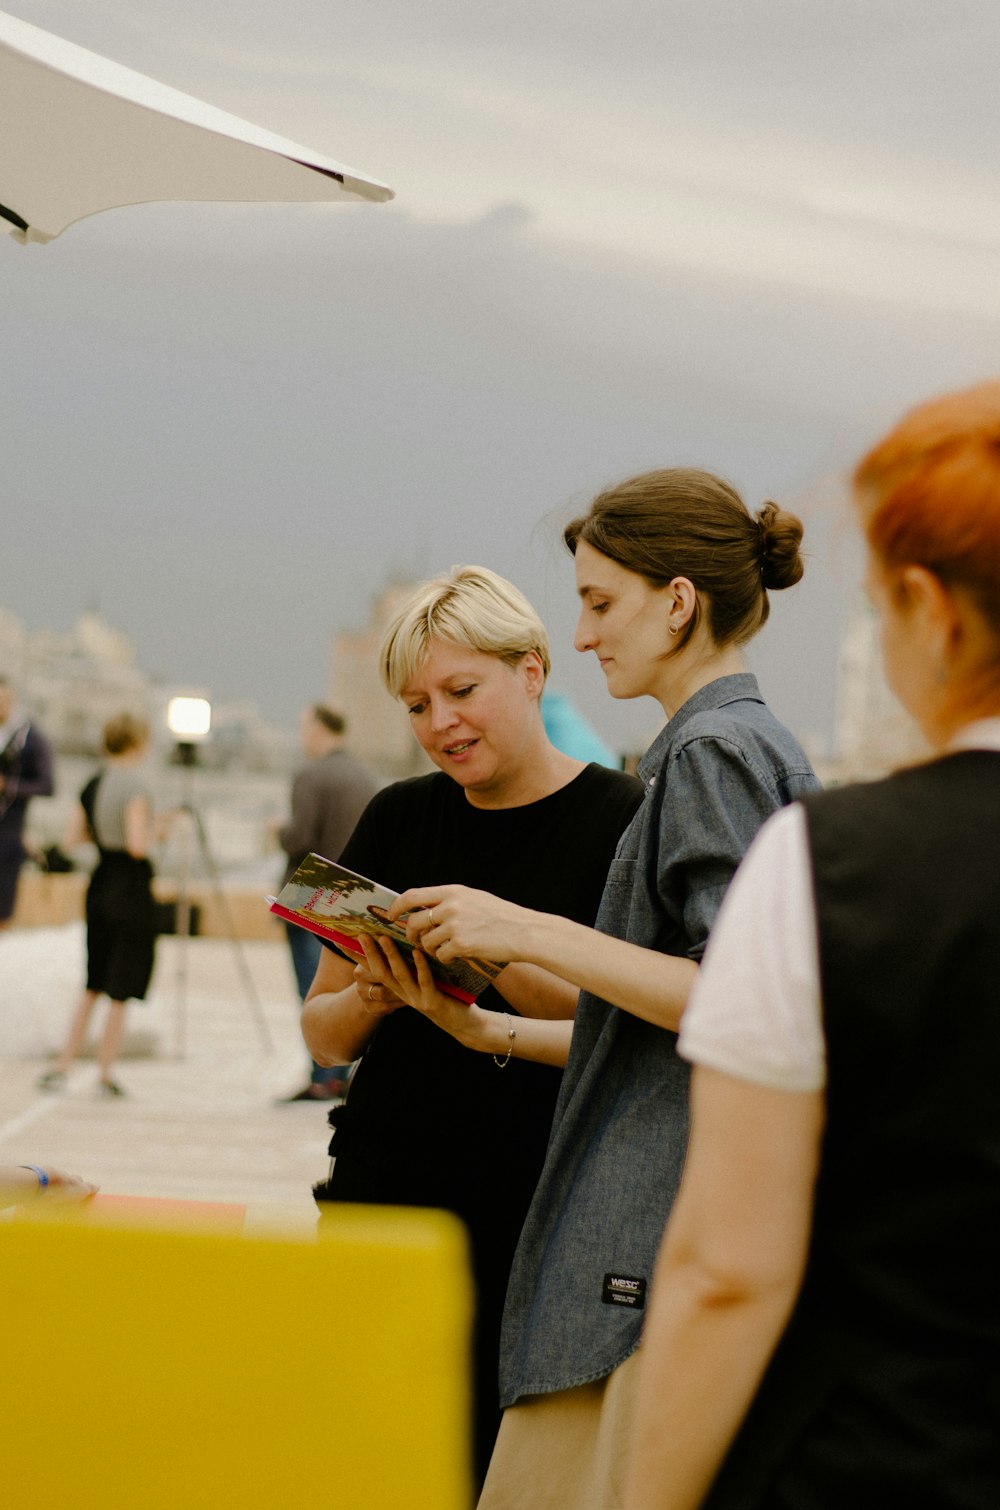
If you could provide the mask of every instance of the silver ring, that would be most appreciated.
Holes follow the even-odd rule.
[[[370,1001],[374,999],[373,992],[374,994],[375,987],[374,983],[369,985],[367,996],[368,994],[368,1000]]]

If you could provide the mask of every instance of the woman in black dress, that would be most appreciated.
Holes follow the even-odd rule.
[[[99,1050],[99,1095],[114,1098],[126,1094],[110,1073],[121,1041],[127,999],[144,999],[153,969],[155,937],[154,904],[151,887],[152,869],[147,853],[152,840],[152,806],[149,792],[136,768],[147,754],[148,726],[128,714],[108,722],[104,731],[104,767],[84,786],[71,843],[93,840],[100,856],[89,885],[86,904],[88,966],[86,988],[78,1004],[65,1046],[54,1069],[41,1076],[40,1087],[50,1090],[62,1089],[70,1066],[82,1046],[92,1011],[102,993],[111,999]]]

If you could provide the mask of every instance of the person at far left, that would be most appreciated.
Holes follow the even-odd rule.
[[[28,803],[33,796],[50,796],[54,789],[52,752],[49,743],[32,720],[16,705],[13,685],[0,673],[0,931],[9,927],[15,905],[18,877],[26,855],[23,834]]]

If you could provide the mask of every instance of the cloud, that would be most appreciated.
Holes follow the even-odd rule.
[[[325,683],[328,633],[365,617],[371,595],[393,574],[429,575],[457,559],[482,560],[518,580],[552,623],[558,682],[581,697],[604,733],[646,733],[653,710],[611,705],[584,660],[571,654],[573,590],[558,543],[558,520],[603,485],[642,468],[684,461],[728,474],[754,503],[771,494],[808,512],[814,561],[802,590],[779,609],[758,654],[781,710],[801,727],[829,727],[837,629],[850,576],[828,548],[829,513],[815,496],[897,410],[921,395],[984,374],[995,361],[998,331],[981,320],[912,315],[886,304],[647,264],[550,240],[519,204],[495,204],[485,217],[432,225],[396,206],[349,209],[152,206],[94,218],[48,248],[6,248],[5,344],[9,379],[0,424],[9,509],[0,600],[34,624],[65,624],[96,590],[110,617],[138,640],[144,662],[176,680],[209,684],[216,696],[252,696],[284,718]]]
[[[684,461],[726,472],[753,502],[772,494],[806,512],[812,562],[802,589],[781,602],[756,654],[777,707],[800,727],[829,727],[837,637],[854,570],[832,524],[836,479],[880,428],[913,400],[995,370],[998,345],[992,68],[1000,19],[994,6],[792,1],[574,6],[381,0],[341,12],[319,2],[225,11],[211,0],[151,0],[146,5],[20,0],[24,18],[385,178],[401,192],[393,206],[293,207],[147,206],[94,218],[45,249],[1,245],[6,395],[0,414],[8,511],[0,600],[34,624],[64,626],[96,590],[110,616],[138,640],[144,664],[288,717],[325,682],[328,632],[365,616],[369,598],[393,572],[430,573],[458,558],[485,560],[528,589],[552,625],[557,673],[604,732],[646,729],[656,710],[616,706],[570,644],[574,604],[556,521],[600,486],[648,466]]]
[[[515,236],[537,222],[537,216],[527,205],[515,202],[504,202],[489,209],[471,225],[474,232],[504,237]]]
[[[999,304],[994,262],[1000,239],[1000,176],[994,151],[992,64],[1000,38],[1000,13],[985,0],[960,0],[945,13],[933,0],[912,0],[908,7],[852,0],[833,8],[816,0],[762,0],[749,8],[723,0],[680,0],[668,7],[638,0],[612,11],[593,2],[565,7],[523,0],[474,7],[442,0],[415,8],[398,0],[375,0],[362,10],[332,11],[318,0],[301,0],[291,27],[282,12],[248,9],[236,14],[200,0],[159,0],[136,21],[125,6],[107,3],[85,18],[66,0],[24,1],[88,45],[142,46],[129,63],[393,183],[411,214],[444,224],[486,217],[498,201],[522,204],[540,232],[649,262],[890,300],[918,309],[961,309],[993,317]]]

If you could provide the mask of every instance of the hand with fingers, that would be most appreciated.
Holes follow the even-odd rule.
[[[370,960],[354,967],[354,982],[361,1003],[366,1013],[378,1017],[389,1015],[407,1003],[403,997],[399,995],[391,978],[387,977],[377,949],[368,940],[362,939],[367,955],[374,953],[377,973],[373,972]]]
[[[18,1205],[35,1198],[43,1198],[46,1204],[80,1202],[88,1199],[97,1192],[99,1186],[55,1167],[30,1164],[21,1166],[0,1165],[0,1206]]]
[[[77,1175],[49,1167],[46,1171],[48,1175],[48,1185],[45,1191],[47,1202],[80,1202],[88,1199],[97,1192],[99,1187]]]
[[[414,888],[405,892],[392,904],[391,916],[405,921],[408,940],[443,963],[463,958],[508,962],[518,960],[526,929],[535,915],[529,910],[503,900],[489,893],[458,885]]]
[[[374,977],[377,972],[383,991],[393,992],[410,1006],[468,1047],[479,1048],[478,1031],[487,1015],[482,1009],[458,1000],[437,987],[427,960],[422,951],[415,950],[409,960],[390,938],[382,935],[377,944],[367,939],[363,941],[369,973]]]

